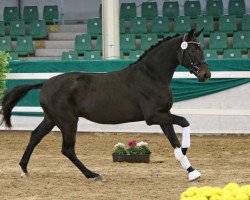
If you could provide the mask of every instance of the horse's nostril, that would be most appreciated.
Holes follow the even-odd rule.
[[[210,73],[205,73],[203,77],[203,80],[207,80],[211,77],[211,73],[209,72]]]

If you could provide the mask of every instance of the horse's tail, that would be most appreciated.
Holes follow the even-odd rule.
[[[5,94],[2,101],[2,108],[0,112],[3,116],[2,120],[0,122],[0,126],[4,121],[6,126],[6,127],[10,128],[12,127],[11,120],[11,112],[14,107],[29,91],[33,89],[40,89],[43,85],[43,83],[39,83],[41,84],[27,85],[23,85],[17,86],[12,89]]]

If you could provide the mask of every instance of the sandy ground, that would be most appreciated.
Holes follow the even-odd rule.
[[[104,178],[103,181],[96,182],[85,178],[68,159],[61,154],[61,133],[52,133],[45,137],[43,141],[38,145],[33,154],[28,168],[31,176],[27,178],[20,178],[19,168],[18,164],[29,139],[29,132],[21,132],[1,131],[0,136],[0,200],[9,199],[13,200],[18,199],[26,200],[43,199],[64,200],[68,199],[105,200],[127,199],[150,200],[154,199],[161,200],[175,200],[179,199],[181,193],[191,186],[201,187],[206,185],[223,187],[230,182],[235,182],[241,185],[250,184],[250,135],[240,136],[192,136],[191,140],[192,144],[191,148],[188,152],[188,157],[193,166],[202,171],[202,178],[194,182],[189,182],[187,178],[187,173],[180,166],[173,156],[173,150],[169,143],[165,138],[163,134],[130,134],[98,133],[79,133],[77,136],[77,144],[76,146],[77,154],[84,164],[92,170],[102,174]],[[150,164],[113,163],[111,155],[114,149],[114,145],[118,142],[126,143],[133,139],[139,141],[143,140],[148,142],[152,152]]]

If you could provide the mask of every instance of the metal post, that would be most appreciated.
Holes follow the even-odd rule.
[[[119,23],[119,1],[117,0],[102,0],[102,28],[103,48],[103,59],[119,59],[120,57],[120,39],[119,34],[120,36]]]

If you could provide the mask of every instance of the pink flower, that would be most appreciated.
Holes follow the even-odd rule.
[[[136,147],[137,146],[137,142],[134,140],[133,140],[129,142],[128,145],[130,147]]]

